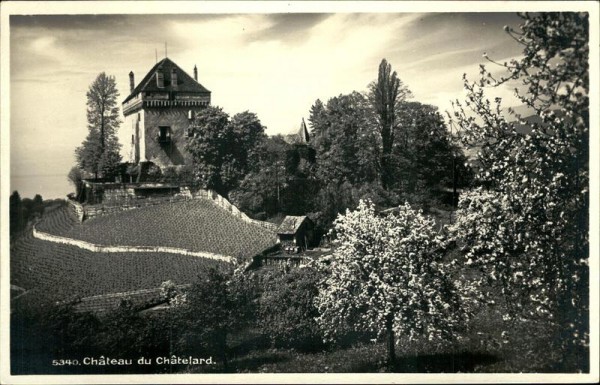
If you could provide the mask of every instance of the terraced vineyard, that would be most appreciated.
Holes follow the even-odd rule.
[[[65,207],[43,219],[42,223],[38,224],[38,229],[49,233],[103,245],[156,246],[176,247],[195,251],[208,252],[240,258],[248,258],[261,252],[276,243],[276,237],[274,233],[257,225],[246,223],[207,199],[195,199],[190,201],[177,202],[126,211],[116,214],[93,218],[83,222],[65,226],[65,221],[71,221],[71,217],[75,213],[69,213],[70,208]]]
[[[42,231],[52,233],[58,233],[65,232],[79,224],[79,222],[73,208],[65,203],[64,204],[45,211],[41,221],[35,226]]]
[[[65,298],[156,288],[164,281],[171,280],[177,284],[186,284],[194,281],[199,275],[203,275],[211,267],[225,266],[223,262],[202,258],[164,253],[95,253],[72,246],[64,245],[36,239],[30,233],[15,244],[11,251],[11,283],[26,289],[49,293],[59,298]]]

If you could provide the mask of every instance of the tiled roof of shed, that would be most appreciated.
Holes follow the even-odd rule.
[[[124,299],[130,301],[135,308],[144,308],[155,305],[163,301],[160,296],[161,288],[152,288],[120,293],[112,293],[87,297],[81,299],[80,302],[75,305],[75,310],[78,312],[100,312],[115,310]]]
[[[281,224],[277,230],[277,234],[295,234],[298,230],[302,224],[307,218],[306,216],[286,216]]]
[[[155,65],[138,84],[133,91],[122,103],[125,103],[141,92],[157,92],[174,91],[181,92],[204,93],[210,93],[210,91],[200,84],[184,71],[176,64],[168,58],[164,58]],[[160,88],[157,85],[156,76],[156,72],[159,67],[161,67],[164,74],[164,87]],[[177,87],[175,88],[171,83],[171,72],[174,67],[177,74]]]

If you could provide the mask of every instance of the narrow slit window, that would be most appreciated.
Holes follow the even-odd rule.
[[[160,143],[169,143],[171,140],[171,131],[169,126],[160,126],[159,129],[159,138],[158,138]]]

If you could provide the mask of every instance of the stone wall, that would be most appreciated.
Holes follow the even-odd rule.
[[[85,215],[85,211],[83,207],[80,203],[73,200],[67,198],[66,200],[69,205],[73,208],[76,214],[79,221],[81,223],[84,219]]]
[[[167,253],[206,258],[235,264],[237,260],[233,257],[229,256],[206,252],[197,252],[179,248],[158,246],[124,246],[120,245],[114,246],[108,246],[95,244],[70,238],[58,236],[37,230],[34,225],[33,230],[33,237],[41,240],[73,246],[86,250],[94,252],[113,253],[144,252],[142,253]]]
[[[228,211],[233,215],[249,223],[252,223],[272,231],[276,231],[278,226],[272,223],[263,221],[255,220],[249,217],[226,199],[216,192],[216,191],[208,189],[207,190],[199,190],[193,193],[193,198],[200,198],[209,199],[221,207]]]
[[[133,209],[177,202],[192,199],[184,195],[179,194],[171,197],[151,198],[138,199],[132,198],[123,201],[118,204],[107,205],[103,204],[99,205],[89,205],[84,207],[84,219],[90,219],[98,216],[116,213]]]
[[[191,164],[191,156],[185,149],[190,121],[188,118],[190,111],[200,111],[203,107],[194,107],[151,108],[143,111],[145,128],[145,160],[150,161],[161,167],[178,165]],[[170,143],[162,144],[157,140],[160,126],[169,126],[171,137]]]
[[[117,202],[121,202],[126,200],[134,196],[136,194],[132,188],[127,188],[124,186],[122,187],[116,188],[104,189],[103,196],[103,202],[108,203]]]
[[[136,197],[132,189],[124,186],[122,188],[104,189],[105,204],[88,205],[82,206],[83,214],[83,220],[88,219],[102,215],[111,214],[133,209],[161,204],[171,203],[191,199],[208,199],[227,211],[232,215],[239,218],[243,221],[257,225],[269,230],[275,232],[278,226],[272,223],[253,219],[248,216],[215,191],[207,189],[201,189],[191,192],[189,188],[185,187],[180,187],[180,192],[171,196],[142,198],[144,197]]]

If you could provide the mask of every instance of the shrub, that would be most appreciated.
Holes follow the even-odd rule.
[[[224,369],[228,370],[229,351],[227,343],[228,336],[234,331],[239,330],[253,323],[256,310],[256,290],[253,279],[239,271],[231,274],[211,268],[208,274],[200,278],[187,292],[185,304],[181,308],[178,328],[185,331],[182,335],[178,347],[183,351],[192,352],[204,351],[217,356],[218,363],[223,365]]]
[[[318,315],[317,309],[314,304],[314,299],[318,293],[317,284],[321,277],[320,273],[313,268],[305,267],[303,268],[293,269],[288,272],[278,269],[265,276],[262,286],[263,291],[260,300],[259,320],[263,333],[267,335],[273,345],[277,347],[294,348],[305,351],[315,351],[324,348],[323,339],[319,327],[315,320]]]

